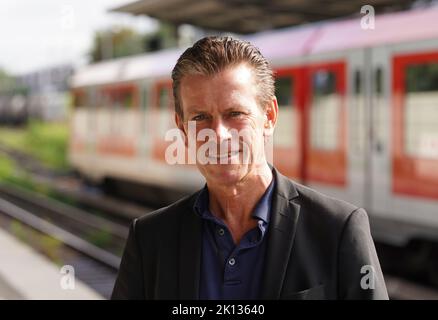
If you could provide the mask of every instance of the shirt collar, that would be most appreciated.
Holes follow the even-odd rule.
[[[258,202],[252,214],[254,218],[262,221],[267,224],[269,224],[272,199],[272,196],[275,184],[275,177],[273,176],[270,184],[261,198]],[[209,197],[208,188],[206,184],[202,190],[201,190],[196,199],[194,205],[195,212],[203,218],[211,220],[212,218],[216,218],[211,213],[209,209]]]
[[[257,219],[261,220],[266,223],[269,223],[272,200],[272,196],[274,188],[275,182],[275,180],[274,175],[270,184],[265,192],[262,197],[257,204],[252,214],[253,217]]]

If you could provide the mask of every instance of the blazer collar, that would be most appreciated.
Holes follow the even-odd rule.
[[[281,174],[273,167],[273,173],[276,180],[276,188],[273,195],[271,213],[271,223],[270,221],[267,237],[267,251],[265,259],[265,264],[262,281],[262,288],[261,299],[279,299],[284,281],[289,260],[291,253],[296,231],[297,223],[300,211],[300,206],[292,200],[300,196],[291,180]]]
[[[199,284],[201,260],[202,238],[202,219],[194,210],[194,203],[199,194],[200,190],[192,196],[187,203],[187,209],[181,213],[180,251],[179,254],[179,299],[184,300],[191,300],[199,298]]]

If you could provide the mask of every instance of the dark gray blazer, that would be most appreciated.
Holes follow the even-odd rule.
[[[272,203],[271,218],[267,235],[267,253],[262,282],[262,299],[387,299],[388,295],[370,231],[367,214],[364,210],[342,201],[325,196],[311,189],[295,183],[273,169],[276,182]],[[133,221],[111,299],[197,299],[199,287],[202,237],[201,230],[201,219],[192,208],[198,192],[171,205],[144,216]]]

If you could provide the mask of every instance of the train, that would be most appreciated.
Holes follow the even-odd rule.
[[[438,242],[438,6],[375,16],[375,29],[361,27],[360,17],[335,20],[260,32],[240,37],[253,43],[271,63],[276,76],[276,95],[279,106],[279,117],[274,136],[273,163],[278,170],[292,179],[329,195],[348,201],[368,210],[374,238],[400,247],[416,239]],[[171,76],[171,70],[185,48],[176,48],[87,65],[77,70],[71,78],[71,91],[75,105],[70,120],[69,161],[77,172],[87,180],[96,183],[124,181],[130,183],[161,188],[172,188],[186,194],[201,188],[205,182],[194,165],[170,165],[165,162],[165,151],[171,142],[164,139],[166,131],[175,127]]]

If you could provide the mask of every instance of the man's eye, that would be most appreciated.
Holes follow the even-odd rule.
[[[234,112],[230,112],[230,116],[233,117],[238,117],[243,115],[243,113],[238,111],[232,111]]]
[[[205,119],[206,117],[206,116],[202,114],[200,115],[195,116],[191,119],[194,121],[200,121]]]

